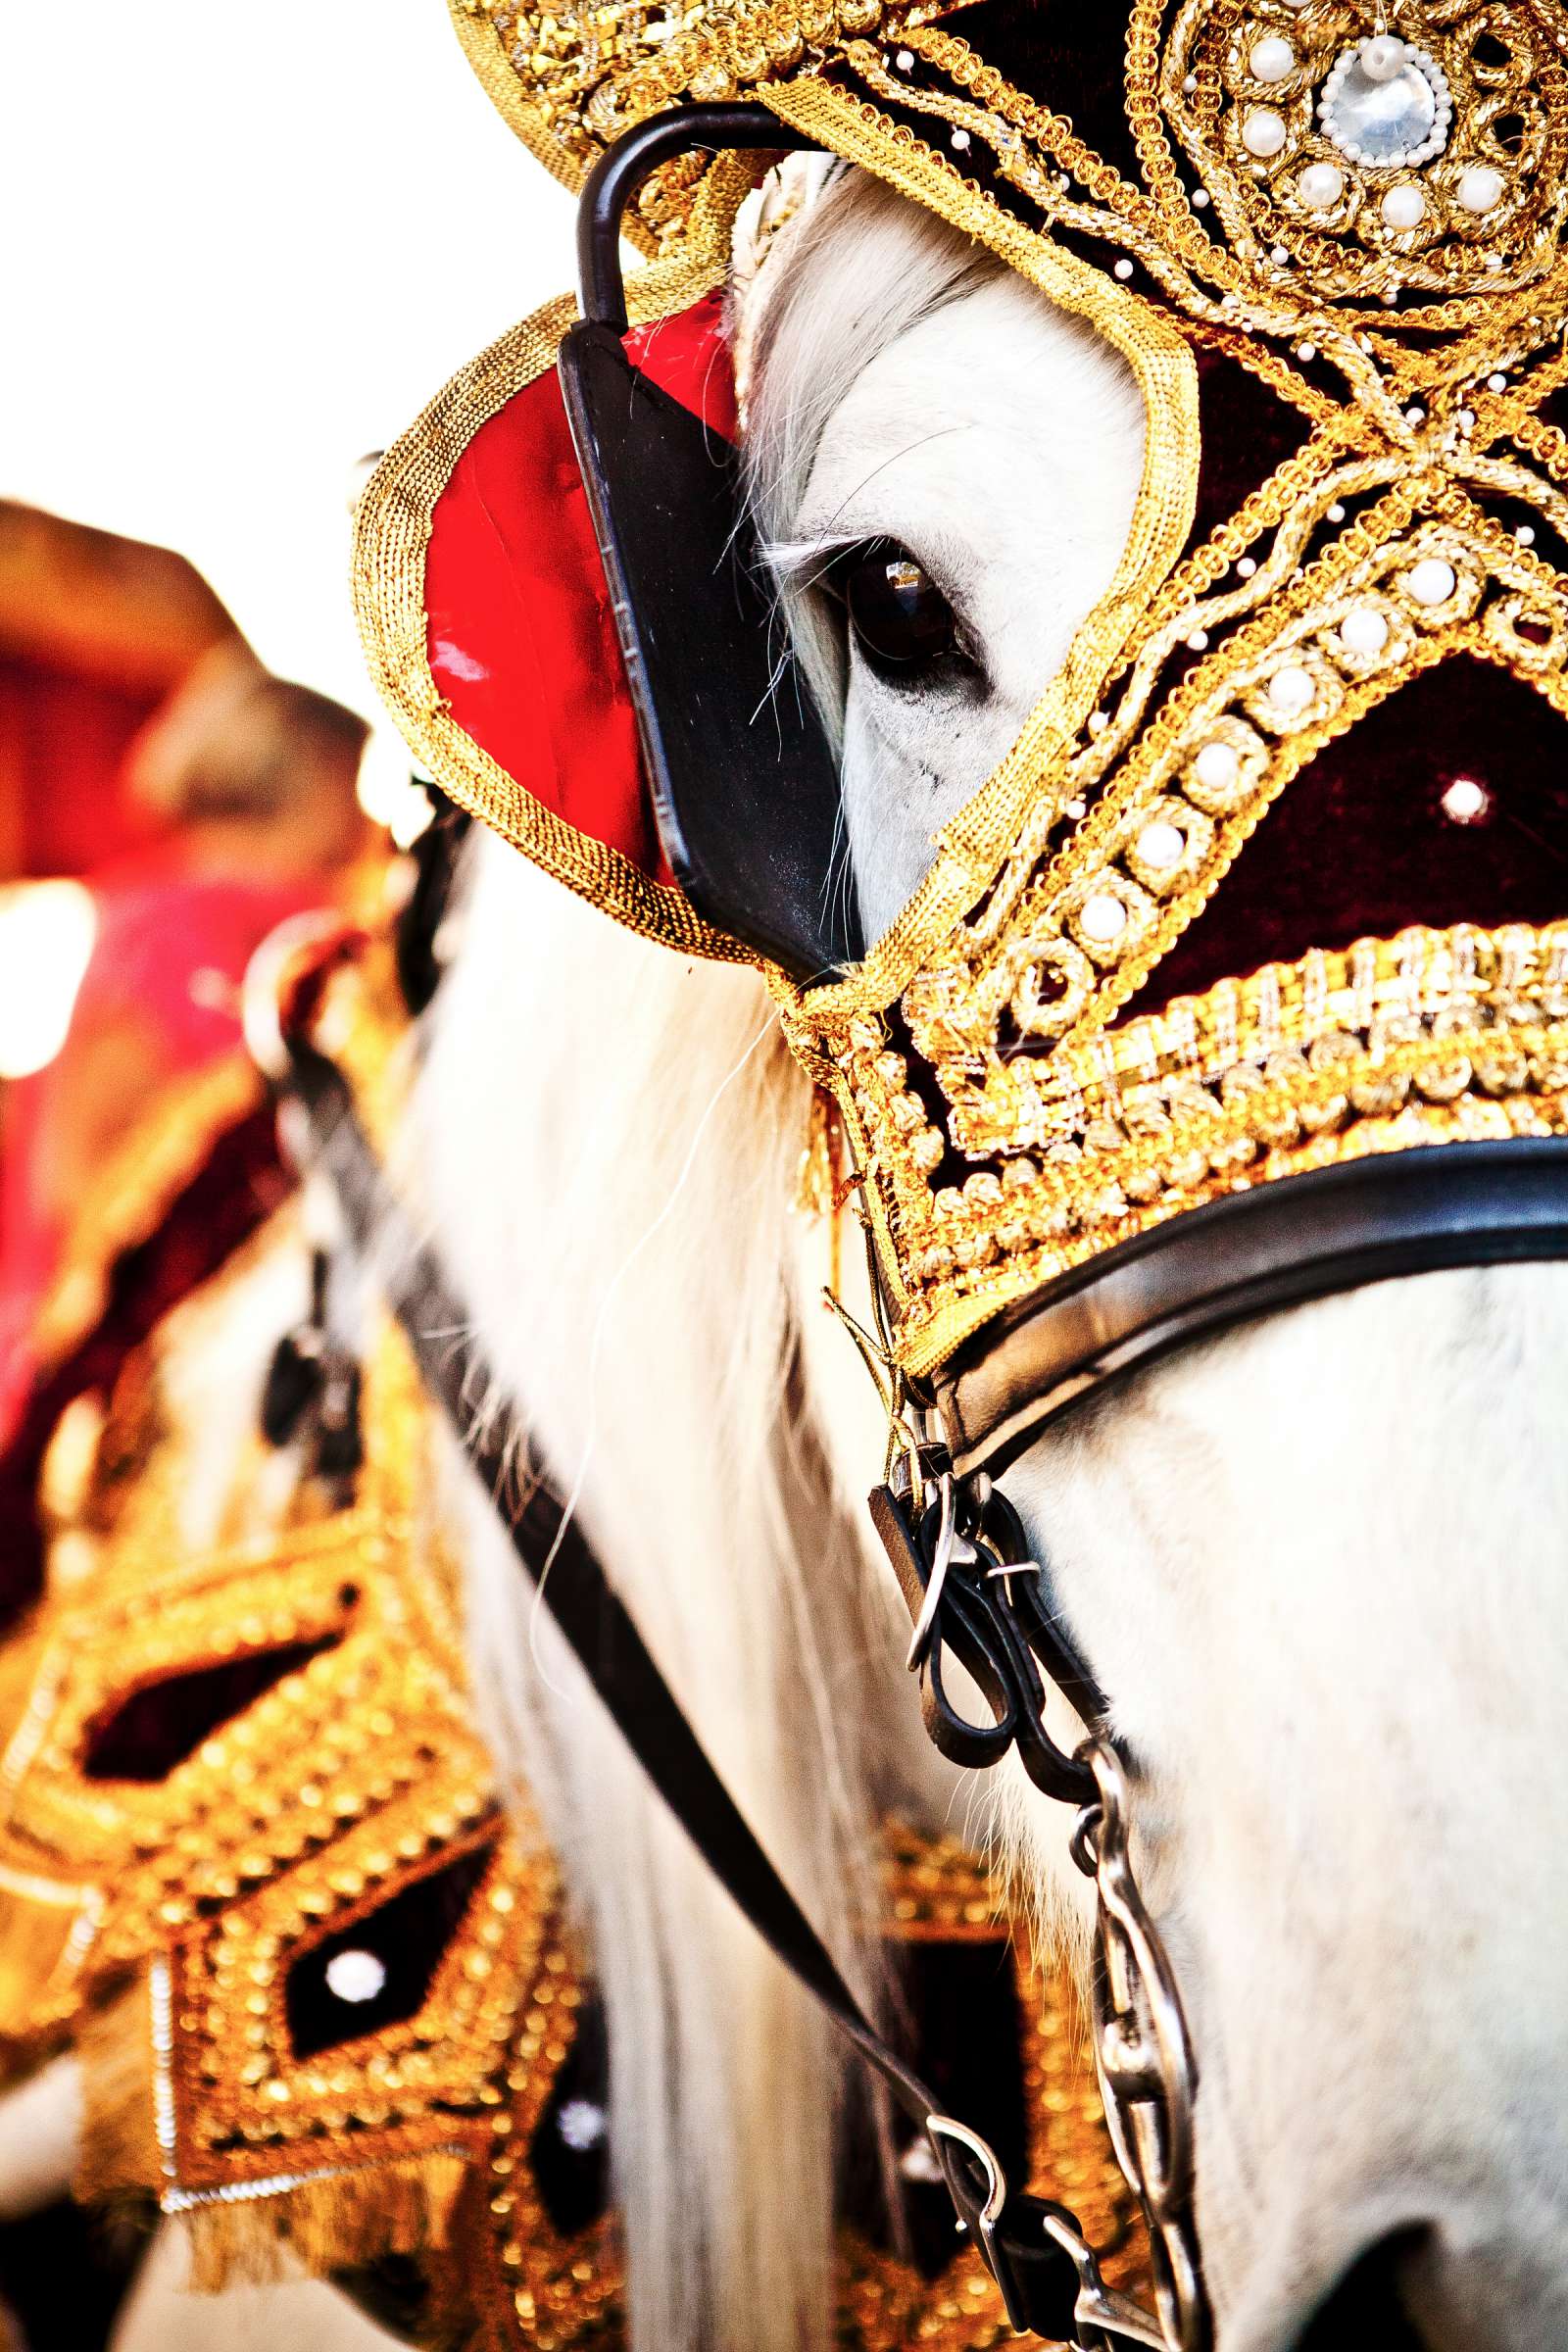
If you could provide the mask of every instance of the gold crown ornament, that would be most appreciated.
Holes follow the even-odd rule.
[[[797,134],[876,175],[993,251],[1126,357],[1148,409],[1146,470],[1121,568],[999,769],[938,836],[932,867],[900,918],[856,966],[816,987],[768,970],[790,1042],[840,1107],[876,1240],[901,1369],[927,1377],[1001,1310],[1162,1221],[1278,1178],[1440,1143],[1563,1135],[1568,1084],[1568,7],[1544,0],[1004,0],[947,9],[858,0],[547,12],[503,1],[456,9],[465,46],[522,135],[569,181],[638,121],[675,103],[757,98]],[[390,455],[362,510],[358,572],[367,646],[391,706],[446,789],[620,919],[699,953],[746,954],[696,916],[656,862],[563,802],[531,741],[510,753],[438,653],[466,595],[455,528],[472,477],[523,453],[570,307],[559,306],[467,369]],[[632,279],[633,317],[665,319],[666,352],[721,275],[728,222],[756,165],[707,156],[665,170],[639,218],[655,266]]]

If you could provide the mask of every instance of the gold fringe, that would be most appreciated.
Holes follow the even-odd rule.
[[[8,1743],[27,1710],[47,1638],[41,1630],[36,1607],[26,1619],[10,1630],[0,1647],[0,1739]]]
[[[249,2198],[232,2193],[185,2214],[190,2245],[189,2287],[196,2292],[217,2293],[239,2283],[265,2283],[303,2271],[312,2277],[359,2267],[390,2255],[411,2256],[448,2243],[454,2210],[469,2169],[464,2155],[443,2151],[292,2182],[287,2188]]]
[[[128,2195],[156,2193],[161,2183],[160,2155],[156,2136],[149,1988],[145,1977],[139,1977],[82,2022],[75,2040],[83,2094],[83,2130],[74,2195],[84,2204],[100,2204]]]
[[[79,1911],[71,1904],[36,1901],[0,1880],[0,2053],[26,2052],[41,2038],[53,2039],[74,2006],[74,1992],[58,1981]]]
[[[235,2283],[266,2283],[303,2272],[315,2276],[447,2245],[456,2205],[470,2168],[462,2151],[441,2150],[305,2177],[288,2174],[286,2185],[251,2193],[237,2180],[194,2206],[172,2194],[157,2138],[149,1987],[142,1976],[85,2022],[76,2040],[83,2082],[84,2120],[81,2156],[73,2191],[81,2202],[100,2205],[149,2193],[178,2207],[189,2236],[191,2291],[215,2294]]]

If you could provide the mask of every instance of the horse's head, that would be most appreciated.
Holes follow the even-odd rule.
[[[1557,1426],[1568,1391],[1568,1281],[1554,1268],[1438,1272],[1282,1312],[1187,1351],[1007,1451],[1003,1485],[1021,1512],[1054,1612],[1101,1686],[1135,1774],[1138,1864],[1173,1958],[1198,2049],[1197,2209],[1224,2352],[1279,2352],[1303,2340],[1342,2343],[1375,2322],[1389,2342],[1513,2348],[1556,2338],[1568,2324],[1567,1907],[1549,1862],[1568,1825],[1568,1779],[1553,1762],[1568,1648],[1568,1468]],[[969,240],[863,175],[844,171],[775,237],[741,308],[750,375],[749,483],[803,662],[841,750],[848,850],[869,935],[884,935],[934,864],[933,839],[998,771],[1122,564],[1146,479],[1146,406],[1124,354]],[[951,1188],[917,1259],[906,1232],[893,1252],[951,1310],[983,1270],[1053,1231],[1037,1205],[1004,1190],[1020,1139],[1039,1151],[1050,1117],[1006,1079],[1030,1068],[1015,962],[1010,1026],[942,953],[881,1022],[851,1006],[839,1036],[852,1108],[874,1157],[940,1103],[956,1119],[931,1183]],[[1372,821],[1338,803],[1348,851],[1436,862],[1472,802],[1453,792],[1478,748],[1473,737],[1394,747],[1422,789]],[[1379,649],[1405,615],[1353,593],[1265,660],[1247,714],[1213,732],[1226,750],[1269,729],[1268,677],[1296,660],[1313,695],[1325,638]],[[1111,1154],[1092,1247],[1132,1231],[1152,1192],[1116,1184],[1130,1137],[1058,1122],[1068,1213],[1083,1206],[1085,1150]],[[1018,1860],[1040,1889],[1063,1877],[1063,1816],[1017,1777],[1011,1813]],[[1303,1122],[1275,1127],[1273,1148],[1337,1132],[1346,1104],[1318,1111],[1301,1028],[1280,1032],[1250,1086],[1300,1076]],[[1288,597],[1309,546],[1284,510],[1260,542],[1240,538],[1209,576],[1241,591],[1269,563]],[[1158,859],[1191,855],[1193,803],[1144,813],[1145,900],[1121,900],[1135,920],[1166,902]],[[1088,779],[1050,842],[1058,855],[1106,780],[1090,762],[1103,719],[1078,710],[1062,730]],[[1079,898],[1075,967],[1102,986],[1115,901],[1102,878],[1098,910]],[[1218,1118],[1243,1087],[1215,1093],[1214,1153],[1197,1166],[1209,1199],[1263,1161],[1266,1136],[1222,1156]],[[966,1117],[977,1165],[1002,1168],[967,1201],[946,1146]],[[1393,1110],[1463,1092],[1449,1073],[1357,1102]],[[1209,639],[1191,612],[1165,657],[1175,674],[1196,669]],[[992,901],[972,919],[970,980],[1007,924],[985,931]],[[1497,744],[1484,772],[1508,824],[1509,760]],[[1348,905],[1344,876],[1318,871],[1305,885]],[[1432,727],[1436,707],[1411,700],[1409,726]],[[1301,854],[1336,855],[1310,827]],[[1541,846],[1560,871],[1562,833]]]
[[[582,896],[684,955],[762,963],[792,1047],[836,1112],[834,1189],[870,1229],[884,1321],[861,1334],[909,1456],[905,1563],[945,1543],[922,1447],[944,1448],[980,1563],[1010,1499],[1002,1614],[1066,1643],[1129,1771],[1135,1874],[1161,1932],[1197,2046],[1196,2204],[1222,2352],[1282,2352],[1377,2325],[1433,2346],[1525,2346],[1568,2334],[1568,2012],[1558,1997],[1568,1920],[1548,1865],[1568,1813],[1552,1737],[1568,1643],[1559,1560],[1568,1490],[1555,1425],[1568,1385],[1562,1162],[1568,1100],[1563,720],[1568,711],[1568,452],[1562,412],[1568,19],[1559,0],[1127,0],[1058,8],[881,11],[876,0],[623,12],[611,31],[503,1],[457,12],[487,81],[515,76],[527,135],[573,177],[630,123],[592,182],[590,271],[611,278],[636,141],[663,142],[632,229],[662,259],[581,329],[549,313],[466,370],[389,461],[361,522],[361,610],[388,696],[448,789]],[[676,1078],[688,1019],[605,950],[576,1005],[660,1101],[591,1166],[635,1197],[657,1142],[735,1231],[737,1189]],[[755,158],[705,152],[779,136],[772,115],[652,122],[672,100],[719,107],[756,93],[830,163],[745,229],[731,294],[747,514],[710,436],[733,428],[716,288]],[[1064,1816],[1015,1777],[1003,1813],[1036,1889],[1066,1886]],[[721,1254],[693,1246],[660,1297],[662,1319],[729,1311]],[[771,636],[744,564],[713,589],[740,520],[776,591]],[[852,1488],[886,1435],[827,1424]],[[1149,2046],[1124,1984],[1115,2065],[1132,2081]],[[838,970],[834,908],[853,894],[869,946]],[[561,1150],[527,1104],[528,1138],[545,1199]],[[550,366],[563,336],[582,483]],[[824,1319],[788,1348],[814,1380]],[[1054,1697],[1046,1718],[1064,1751],[1078,1731]],[[633,1364],[624,1426],[648,1419]]]

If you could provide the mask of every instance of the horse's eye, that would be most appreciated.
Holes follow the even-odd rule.
[[[844,602],[858,644],[874,666],[902,673],[907,681],[912,670],[957,662],[970,665],[960,627],[951,604],[923,565],[897,543],[883,540],[845,552],[833,566],[827,582]]]

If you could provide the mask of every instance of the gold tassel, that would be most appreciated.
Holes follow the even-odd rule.
[[[842,1298],[842,1220],[846,1199],[860,1180],[857,1177],[846,1186],[841,1173],[849,1152],[837,1103],[820,1085],[813,1089],[809,1111],[808,1137],[798,1168],[795,1207],[798,1213],[829,1219],[830,1270],[825,1303],[830,1307]]]
[[[189,2285],[193,2292],[217,2293],[239,2283],[263,2283],[303,2272],[318,2277],[393,2255],[413,2255],[447,2243],[457,2201],[470,2168],[463,2154],[443,2151],[292,2182],[286,2189],[257,2197],[232,2196],[196,2207],[185,2215],[191,2250]]]
[[[134,2193],[156,2193],[162,2179],[155,2121],[150,1998],[146,1978],[139,1977],[83,2021],[75,2040],[83,2090],[83,2129],[74,2193],[82,2203],[99,2204]]]
[[[357,2267],[390,2255],[411,2255],[448,2243],[455,2207],[470,2168],[462,2151],[441,2150],[300,2178],[270,2193],[249,2196],[241,2183],[182,2213],[189,2236],[191,2291],[216,2293],[230,2285]],[[101,2204],[166,2189],[156,2132],[149,1986],[140,1977],[84,2023],[76,2043],[83,2082],[83,2136],[74,2193],[84,2203]]]
[[[58,2029],[71,2015],[77,1999],[70,1981],[60,1974],[79,1913],[74,1907],[39,1902],[0,1886],[0,2015],[7,2023],[0,2034],[0,2072],[15,2052],[29,2060],[35,2053],[32,2045],[58,2041]]]

